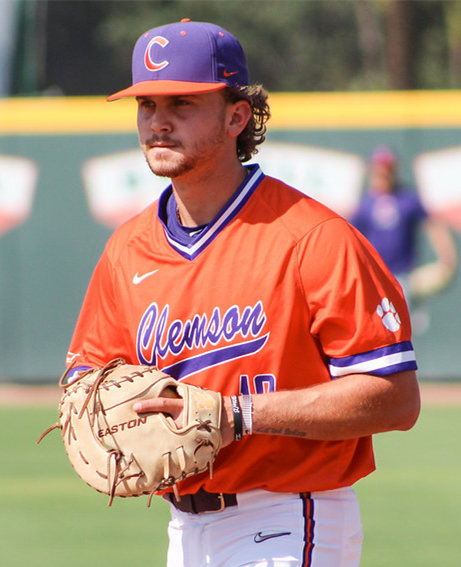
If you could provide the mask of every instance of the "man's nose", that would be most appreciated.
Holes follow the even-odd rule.
[[[157,132],[170,132],[172,129],[172,125],[167,112],[162,108],[157,106],[151,117],[150,127],[152,131]]]

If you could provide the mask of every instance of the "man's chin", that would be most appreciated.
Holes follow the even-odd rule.
[[[157,176],[160,177],[170,178],[173,176],[169,173],[171,172],[164,169],[156,168],[154,168],[150,166],[151,171]]]
[[[175,178],[180,176],[188,172],[191,168],[186,165],[188,164],[181,163],[179,164],[169,163],[158,161],[147,160],[148,165],[151,170],[156,176],[170,178]]]

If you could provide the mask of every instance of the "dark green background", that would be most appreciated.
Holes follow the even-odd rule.
[[[90,216],[85,198],[80,169],[84,161],[97,155],[132,149],[137,146],[137,135],[133,134],[116,134],[0,136],[0,153],[26,157],[37,162],[40,170],[32,214],[26,222],[0,237],[0,380],[42,381],[55,379],[63,372],[65,356],[79,309],[93,268],[110,233],[109,229],[100,225]],[[389,144],[400,154],[402,176],[409,183],[413,182],[412,163],[415,156],[422,152],[461,144],[461,129],[421,129],[272,131],[268,140],[302,143],[356,153],[367,158],[376,145]],[[459,276],[450,288],[425,302],[423,306],[430,318],[431,324],[428,331],[414,338],[422,379],[453,379],[459,376],[457,361],[461,335],[458,322],[461,293]],[[421,261],[429,258],[430,251],[421,234]],[[458,249],[460,235],[456,234]]]

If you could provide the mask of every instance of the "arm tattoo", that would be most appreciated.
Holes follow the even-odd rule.
[[[265,428],[257,428],[253,430],[254,433],[275,435],[290,436],[303,438],[307,438],[307,433],[299,430],[288,428],[280,428],[269,427]]]

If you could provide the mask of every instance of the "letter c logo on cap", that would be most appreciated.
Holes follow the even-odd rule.
[[[158,45],[163,48],[170,42],[165,38],[161,36],[156,36],[150,40],[146,47],[144,58],[145,67],[152,71],[158,71],[166,67],[170,63],[165,60],[158,63],[152,60],[150,55],[150,51],[153,45]]]

